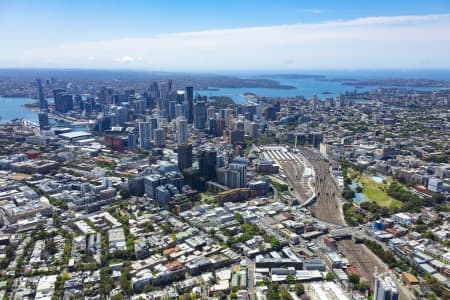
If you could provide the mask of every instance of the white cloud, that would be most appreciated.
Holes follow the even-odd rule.
[[[115,59],[115,61],[120,63],[127,64],[134,62],[136,60],[133,57],[129,56],[125,55],[127,56],[123,56],[119,58]]]
[[[10,61],[15,59],[17,65],[64,67],[119,68],[127,63],[129,67],[145,69],[189,70],[248,69],[313,69],[398,68],[450,68],[450,14],[435,15],[380,17],[361,18],[349,20],[335,20],[318,23],[300,23],[288,25],[212,30],[167,34],[141,38],[134,38],[70,44],[54,48],[27,51],[15,57],[4,57]],[[89,61],[75,60],[73,56],[97,58]],[[53,58],[51,62],[43,62],[49,57]]]
[[[307,13],[316,14],[320,14],[324,12],[323,10],[319,9],[304,9],[303,12]]]

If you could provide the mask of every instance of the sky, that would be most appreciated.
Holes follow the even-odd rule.
[[[93,0],[63,1],[0,0],[0,68],[20,67],[163,70],[174,71],[261,70],[380,69],[450,69],[450,1],[379,0],[375,1],[348,0],[344,1],[254,0],[193,0],[105,1]]]

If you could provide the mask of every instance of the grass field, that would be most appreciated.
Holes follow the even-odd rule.
[[[369,200],[374,202],[383,207],[398,208],[402,206],[402,202],[395,199],[387,195],[386,191],[388,187],[388,183],[378,183],[373,180],[370,176],[363,176],[358,179],[358,184],[362,186],[365,197]]]
[[[217,196],[211,193],[207,192],[202,192],[204,193],[200,193],[200,201],[203,202],[210,204],[212,204],[216,203]]]

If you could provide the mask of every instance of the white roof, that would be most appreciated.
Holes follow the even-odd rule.
[[[88,132],[82,131],[75,131],[73,132],[63,133],[58,136],[69,139],[80,137],[87,136],[91,136],[92,134]]]

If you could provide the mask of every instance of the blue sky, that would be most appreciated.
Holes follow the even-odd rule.
[[[385,68],[389,67],[408,68],[450,68],[450,59],[445,59],[450,50],[450,29],[446,28],[450,19],[450,1],[268,1],[262,0],[186,1],[45,1],[0,0],[0,67],[70,67],[103,68],[169,69],[191,70],[216,69],[247,69],[332,68]],[[380,41],[372,40],[371,48],[363,48],[354,40],[372,35]],[[271,49],[254,58],[249,48],[259,49],[260,46]],[[139,51],[134,48],[163,48],[169,49],[170,59],[160,50]],[[205,64],[194,55],[197,50],[202,54],[207,51]],[[354,20],[370,20],[377,17],[384,17],[383,22],[359,22]],[[409,41],[413,39],[421,39],[426,43],[439,42],[439,46]],[[327,34],[342,37],[330,43]],[[321,56],[322,47],[337,49],[338,55],[324,49]],[[265,29],[257,34],[258,39],[254,38],[254,27]],[[337,30],[332,24],[328,27],[321,25],[332,23],[344,28]],[[265,38],[275,40],[270,46],[266,44]],[[304,38],[310,32],[315,35],[317,29],[317,35]],[[356,57],[349,53],[356,48]],[[405,58],[401,56],[402,51],[408,52]],[[407,18],[407,16],[420,16],[424,18]],[[371,51],[379,46],[383,51]],[[389,55],[389,47],[393,48],[393,55]],[[435,35],[436,31],[441,34],[441,40]],[[215,40],[215,45],[204,40]],[[193,42],[198,42],[198,49],[194,47]],[[188,38],[182,33],[191,33]],[[383,39],[383,29],[387,39]],[[178,46],[177,39],[182,40]],[[415,51],[410,52],[411,46]]]

